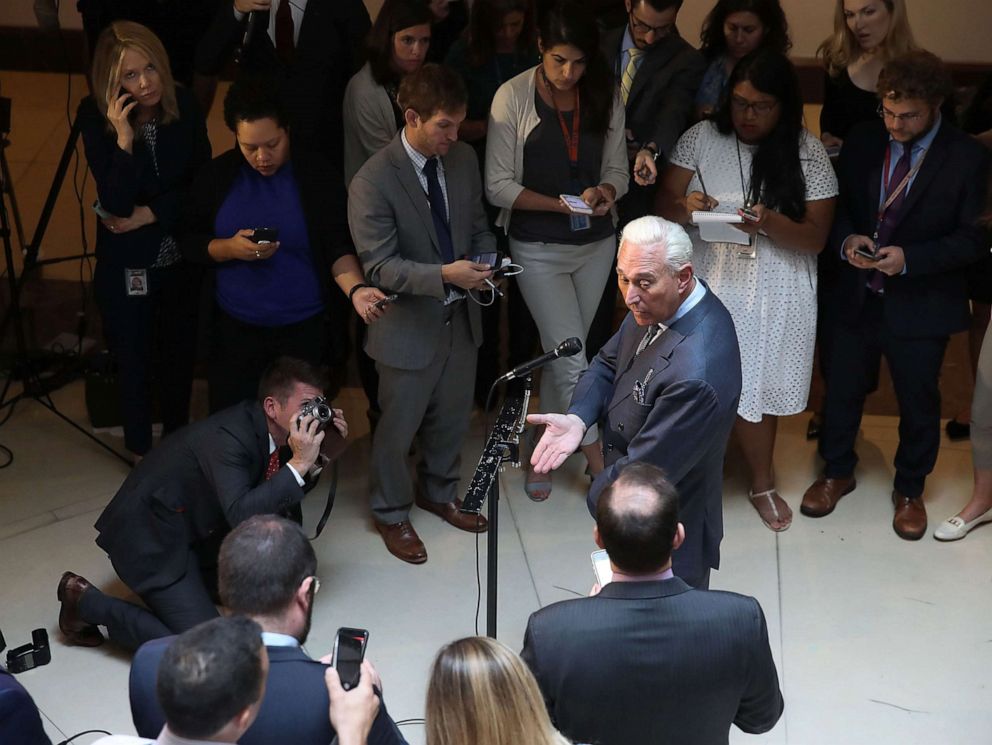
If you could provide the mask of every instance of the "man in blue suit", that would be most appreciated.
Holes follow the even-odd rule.
[[[7,670],[0,666],[0,743],[18,743],[22,745],[51,745],[51,741],[45,733],[38,708],[28,692]],[[0,652],[2,649],[2,634],[0,634]]]
[[[643,461],[661,467],[678,489],[680,514],[688,537],[674,557],[674,572],[693,587],[708,589],[710,569],[719,567],[719,548],[722,537],[722,471],[727,441],[735,419],[741,388],[741,363],[736,333],[730,313],[693,271],[691,241],[680,226],[650,215],[630,222],[623,231],[617,263],[618,284],[630,311],[617,333],[604,346],[576,386],[568,414],[531,415],[527,421],[548,426],[531,459],[538,474],[559,467],[576,448],[588,426],[600,422],[606,468],[594,480],[587,499],[593,515],[600,492],[617,478],[620,469],[628,462]]]
[[[230,613],[244,615],[259,623],[269,659],[269,671],[264,698],[256,720],[238,741],[243,745],[262,745],[276,742],[322,745],[333,741],[336,734],[328,719],[328,693],[325,681],[326,665],[309,657],[301,648],[309,632],[314,600],[318,587],[316,557],[299,524],[273,515],[258,515],[243,522],[226,537],[220,549],[218,572],[220,598]],[[133,659],[130,677],[130,703],[136,731],[144,737],[156,737],[166,720],[156,697],[156,675],[163,655],[176,637],[168,637],[144,643]],[[369,745],[403,745],[405,741],[381,704],[368,738]]]

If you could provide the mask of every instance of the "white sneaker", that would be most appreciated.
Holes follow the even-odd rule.
[[[953,541],[958,540],[964,537],[974,528],[983,523],[992,522],[992,508],[970,522],[966,522],[958,516],[951,517],[938,526],[934,532],[934,538],[941,541]]]

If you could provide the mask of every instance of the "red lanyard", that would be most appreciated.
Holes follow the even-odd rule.
[[[910,181],[918,172],[927,154],[928,149],[924,149],[916,163],[891,193],[889,192],[890,182],[891,148],[891,142],[886,152],[883,168],[883,201],[878,210],[876,236],[886,213],[893,203],[907,187]],[[913,148],[912,144],[907,143],[904,147]]]
[[[554,90],[542,67],[541,72],[543,79],[548,90],[557,115],[568,153],[570,165],[574,168],[578,165],[578,154],[580,130],[580,101],[579,88],[575,86],[575,107],[572,119],[572,127],[570,131],[563,115],[557,104],[554,95]]]

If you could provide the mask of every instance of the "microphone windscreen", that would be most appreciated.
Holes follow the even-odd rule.
[[[582,351],[583,347],[581,340],[576,337],[570,337],[561,343],[558,347],[558,352],[561,357],[574,355]]]

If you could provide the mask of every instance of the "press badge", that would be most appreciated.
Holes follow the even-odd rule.
[[[589,215],[572,213],[570,216],[570,231],[575,232],[589,229],[591,224]]]
[[[143,268],[141,269],[125,269],[125,275],[126,291],[128,296],[148,296],[148,283],[147,270]]]

